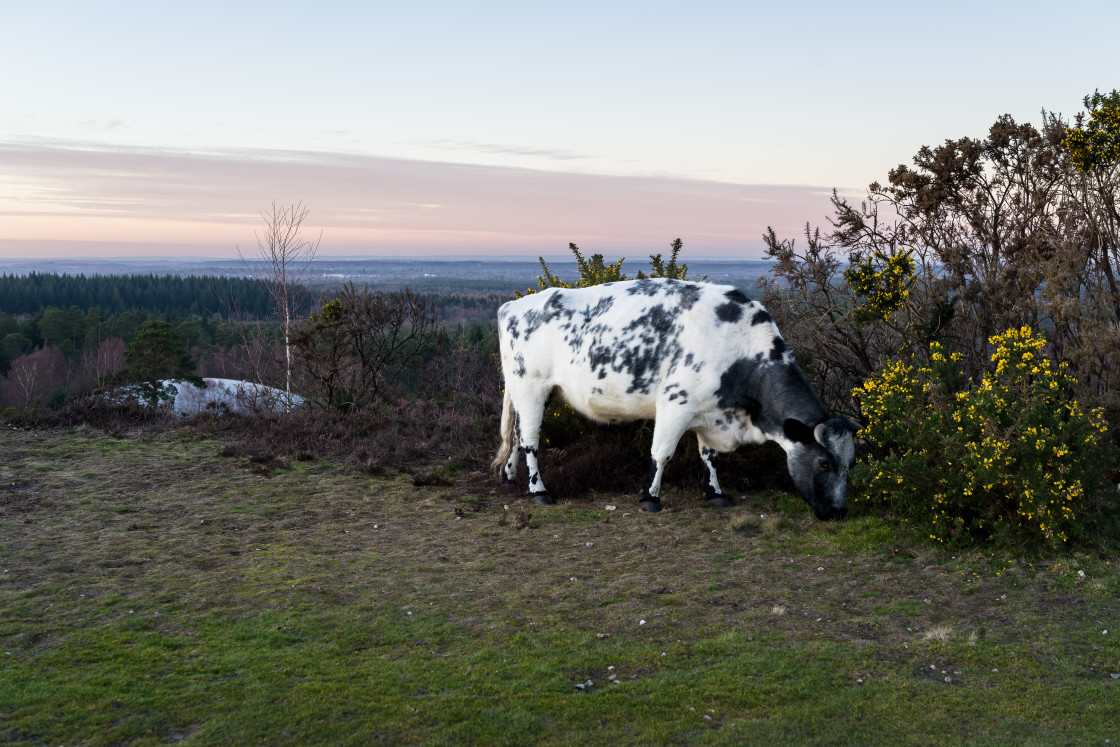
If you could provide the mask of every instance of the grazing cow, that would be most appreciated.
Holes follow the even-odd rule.
[[[606,423],[654,419],[650,474],[640,504],[646,511],[660,511],[659,493],[664,470],[685,431],[695,431],[707,473],[704,489],[710,503],[720,506],[732,505],[719,489],[714,462],[717,454],[729,452],[746,443],[778,442],[786,452],[789,472],[797,489],[819,519],[843,517],[846,511],[847,472],[854,458],[853,426],[848,420],[832,417],[797,365],[766,309],[733,287],[666,279],[644,279],[575,289],[553,288],[503,304],[498,312],[500,349],[505,388],[501,426],[502,444],[493,465],[507,482],[515,479],[521,451],[526,455],[530,493],[539,503],[552,504],[538,468],[539,432],[546,403],[554,391],[583,416]]]

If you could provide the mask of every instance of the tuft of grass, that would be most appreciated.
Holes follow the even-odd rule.
[[[946,625],[935,625],[923,633],[922,639],[926,641],[940,641],[944,642],[950,640],[954,630],[952,626]]]

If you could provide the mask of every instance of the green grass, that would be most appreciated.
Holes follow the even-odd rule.
[[[638,512],[634,497],[598,495],[543,508],[495,487],[487,477],[461,470],[447,486],[413,486],[412,475],[373,479],[327,463],[297,462],[263,476],[244,458],[218,458],[218,445],[185,429],[111,437],[80,428],[75,432],[0,431],[0,667],[0,741],[19,744],[280,743],[787,743],[791,744],[1098,743],[1120,737],[1120,582],[1112,558],[1071,557],[1033,563],[906,546],[890,523],[866,516],[842,523],[819,523],[787,495],[756,495],[731,510],[712,510],[696,491],[671,485],[661,515]]]

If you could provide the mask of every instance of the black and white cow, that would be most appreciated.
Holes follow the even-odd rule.
[[[766,309],[733,287],[668,279],[646,279],[574,289],[555,288],[505,303],[498,311],[500,349],[505,388],[501,425],[502,445],[493,463],[507,481],[515,479],[522,450],[528,464],[530,493],[540,503],[553,504],[538,470],[539,432],[546,403],[554,391],[585,417],[607,423],[654,419],[651,472],[640,505],[648,511],[660,511],[659,493],[664,469],[685,431],[695,431],[708,474],[705,491],[711,504],[731,506],[719,488],[714,463],[717,454],[733,451],[742,444],[775,441],[784,448],[792,481],[819,519],[840,518],[846,513],[847,472],[854,458],[853,426],[848,420],[832,417],[797,365]]]

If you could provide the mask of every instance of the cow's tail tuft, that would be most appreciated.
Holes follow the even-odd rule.
[[[513,450],[515,442],[515,432],[516,416],[508,389],[505,389],[503,399],[503,405],[500,426],[500,432],[502,440],[498,453],[492,463],[492,468],[495,474],[499,474],[508,460]]]

